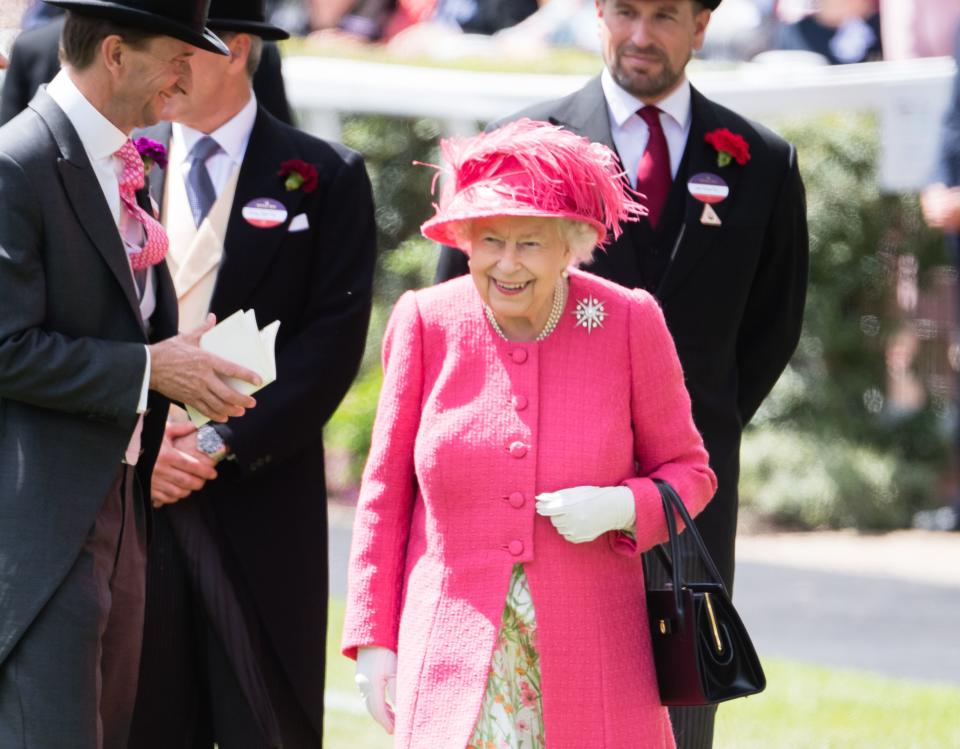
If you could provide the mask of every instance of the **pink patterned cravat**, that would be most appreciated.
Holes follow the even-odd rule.
[[[131,265],[134,271],[141,271],[162,261],[165,257],[168,247],[168,237],[161,224],[139,206],[136,201],[136,191],[142,189],[145,183],[143,161],[132,141],[128,139],[125,143],[114,155],[121,159],[123,166],[123,173],[119,181],[120,196],[123,207],[143,228],[146,239],[140,252],[129,254]]]

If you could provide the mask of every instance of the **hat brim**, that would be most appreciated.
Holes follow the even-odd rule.
[[[229,55],[229,48],[208,27],[199,32],[187,25],[150,12],[132,8],[105,0],[44,0],[45,3],[83,15],[106,19],[135,28],[175,38],[204,50],[224,55]]]
[[[527,204],[502,202],[498,205],[483,205],[457,199],[457,195],[446,208],[439,210],[435,216],[421,225],[421,232],[425,237],[441,244],[452,246],[467,252],[467,248],[461,246],[457,233],[453,230],[455,225],[462,222],[498,217],[553,218],[569,219],[586,223],[597,231],[596,245],[601,245],[607,238],[607,228],[599,222],[575,213],[546,211]]]
[[[207,26],[217,32],[232,32],[256,35],[267,41],[280,41],[290,38],[290,34],[282,28],[263,22],[224,18],[211,18],[207,19]]]

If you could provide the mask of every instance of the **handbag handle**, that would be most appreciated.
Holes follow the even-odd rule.
[[[678,615],[682,622],[684,615],[681,590],[685,581],[682,569],[682,557],[680,553],[678,535],[674,511],[679,514],[685,525],[685,530],[693,540],[699,557],[707,571],[722,588],[725,594],[729,595],[723,580],[718,571],[687,508],[671,485],[660,479],[653,479],[660,493],[669,537],[670,555],[665,552],[662,544],[654,547],[659,559],[672,578],[673,589]]]

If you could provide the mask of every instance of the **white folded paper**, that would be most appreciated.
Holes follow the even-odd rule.
[[[254,310],[238,310],[201,337],[200,348],[255,372],[262,378],[259,386],[234,378],[224,378],[227,384],[239,392],[250,395],[276,380],[275,343],[280,321],[274,321],[259,331]],[[210,419],[188,404],[187,409],[191,422],[199,427],[207,423]]]

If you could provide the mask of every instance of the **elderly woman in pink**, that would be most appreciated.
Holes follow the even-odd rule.
[[[470,275],[401,296],[390,318],[383,347],[384,380],[354,528],[343,652],[357,660],[357,681],[370,711],[404,749],[520,748],[583,749],[657,749],[675,746],[668,715],[660,704],[648,630],[640,553],[667,538],[656,478],[676,488],[692,513],[700,512],[715,491],[715,479],[694,423],[678,357],[656,301],[643,290],[629,290],[575,269],[623,222],[644,212],[626,193],[613,152],[551,125],[521,120],[488,134],[443,143],[444,158],[453,171],[435,216],[422,227],[426,237],[461,248],[469,257]]]

